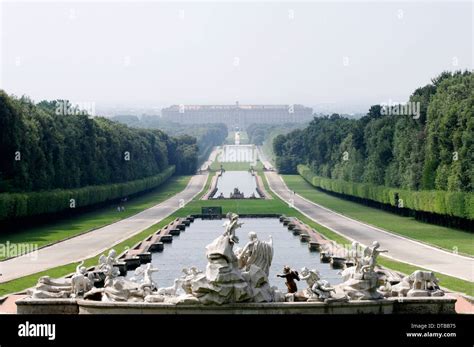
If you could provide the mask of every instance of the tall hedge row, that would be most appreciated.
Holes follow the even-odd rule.
[[[157,175],[123,183],[104,185],[91,186],[75,189],[70,189],[20,193],[4,193],[0,194],[0,220],[14,219],[14,218],[35,216],[42,214],[58,212],[71,208],[71,199],[74,199],[75,207],[82,207],[113,200],[128,196],[157,187],[171,177],[175,171],[175,166],[170,166],[161,173]]]
[[[474,220],[474,194],[466,192],[430,191],[412,191],[375,185],[364,183],[357,183],[340,180],[321,177],[316,175],[305,165],[298,165],[297,170],[300,175],[308,182],[312,185],[328,191],[374,201],[386,204],[407,208],[413,210],[463,218]]]
[[[197,168],[198,147],[195,137],[182,135],[173,137],[158,129],[140,129],[132,128],[103,117],[91,117],[84,111],[64,112],[63,108],[71,104],[64,100],[33,102],[26,97],[18,98],[10,96],[0,89],[0,193],[21,193],[47,191],[58,189],[78,189],[83,187],[125,183],[157,175],[163,172],[169,165],[174,165],[177,174],[193,174]]]

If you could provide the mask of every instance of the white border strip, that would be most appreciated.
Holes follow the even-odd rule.
[[[464,277],[457,276],[425,266],[413,263],[403,260],[384,254],[384,257],[410,265],[425,268],[447,276],[464,280],[469,282],[473,282],[472,280]],[[314,218],[308,215],[295,206],[293,208],[308,218],[321,225],[322,226],[351,241],[358,241],[320,222]],[[385,231],[374,228],[380,231],[405,240],[416,243],[420,245],[440,251],[440,249],[433,247],[428,246],[422,243],[417,242]],[[323,207],[326,211],[332,212],[341,216],[347,219],[372,228],[371,226],[349,218],[345,216],[339,214],[333,211]],[[275,194],[283,201],[288,203],[285,199],[272,188],[270,183],[268,179],[267,180],[271,191]],[[306,199],[302,199],[307,201],[316,206],[322,207]],[[442,251],[451,255],[456,255],[446,251]],[[284,182],[281,176],[277,174],[282,181]],[[473,259],[465,257],[468,259]]]
[[[327,211],[335,214],[348,220],[373,229],[383,233],[388,234],[397,238],[407,240],[420,245],[434,250],[441,251],[447,254],[463,258],[469,260],[473,260],[474,262],[474,257],[467,256],[450,252],[440,247],[433,246],[421,241],[417,240],[394,233],[366,223],[360,221],[341,214],[307,199],[299,194],[296,193],[294,194],[307,202]],[[280,174],[279,177],[282,181],[286,188],[289,189]]]

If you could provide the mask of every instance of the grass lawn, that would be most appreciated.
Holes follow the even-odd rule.
[[[37,282],[39,277],[46,275],[55,278],[59,278],[74,272],[79,262],[61,266],[44,271],[0,284],[0,297],[10,293],[17,292],[34,286]],[[132,237],[112,247],[104,253],[106,254],[112,248],[116,250],[118,255],[119,254],[141,241],[149,235],[157,231],[157,230],[171,222],[177,216],[171,215],[147,229]],[[86,260],[84,264],[87,267],[98,264],[98,261],[100,254]]]
[[[190,176],[173,176],[167,181],[152,191],[130,200],[125,204],[126,210],[122,212],[117,212],[115,204],[92,211],[83,213],[74,217],[59,220],[36,227],[27,228],[14,231],[2,230],[0,237],[0,244],[8,242],[12,245],[24,243],[35,244],[38,248],[68,238],[93,230],[129,217],[155,205],[171,197],[185,188],[190,179]],[[6,259],[0,255],[0,260]]]
[[[411,217],[400,216],[395,214],[332,196],[321,191],[312,186],[299,175],[283,175],[284,180],[288,187],[309,200],[349,217],[406,237],[417,240],[451,251],[457,251],[462,254],[474,256],[474,235],[468,232],[456,229],[421,222]]]
[[[224,214],[229,211],[243,214],[248,213],[260,214],[269,213],[277,213],[289,216],[297,217],[328,238],[337,242],[342,245],[346,244],[350,244],[350,241],[304,216],[274,195],[269,188],[263,173],[259,173],[263,178],[264,185],[268,192],[275,198],[271,200],[222,200],[209,201],[199,200],[199,196],[169,217],[127,240],[113,247],[115,249],[120,252],[140,241],[177,217],[181,217],[194,213],[201,213],[201,206],[222,206]],[[59,267],[4,283],[0,285],[0,296],[10,293],[26,289],[36,284],[37,280],[40,276],[48,275],[52,277],[60,277],[65,275],[74,271],[77,264],[71,264]],[[440,280],[442,286],[451,290],[473,295],[473,283],[448,276],[437,274],[436,275]],[[386,267],[403,273],[408,274],[419,268],[383,257],[379,257],[379,263]],[[98,255],[85,261],[87,265],[93,265],[97,263]],[[207,185],[211,182],[209,178]]]
[[[224,162],[214,161],[210,166],[210,170],[216,172],[214,171],[219,171],[221,168],[221,164],[225,171],[248,171],[252,165],[254,169],[256,171],[263,171],[263,165],[260,160],[256,160],[256,165],[253,165],[253,163],[249,162]]]

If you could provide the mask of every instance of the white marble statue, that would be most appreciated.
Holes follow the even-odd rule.
[[[136,269],[134,273],[134,278],[130,279],[133,281],[134,280],[135,282],[141,278],[140,284],[139,288],[142,289],[148,288],[150,292],[156,289],[157,287],[155,282],[153,281],[152,276],[153,273],[158,271],[158,269],[157,268],[153,268],[151,263],[149,263],[144,266],[141,266]]]
[[[431,287],[435,288],[439,288],[438,284],[439,280],[436,278],[434,273],[430,271],[426,271],[418,270],[414,272],[408,277],[411,279],[409,280],[413,282],[413,289],[426,290],[428,290],[430,286]]]
[[[374,241],[372,245],[373,246],[369,248],[370,253],[369,255],[365,257],[365,264],[367,264],[362,267],[362,271],[369,272],[373,272],[375,268],[378,255],[384,252],[389,252],[386,250],[379,250],[380,244],[376,241]]]
[[[109,252],[108,257],[103,254],[99,257],[99,263],[98,268],[103,271],[106,277],[104,286],[108,286],[112,284],[113,279],[119,276],[120,275],[120,271],[117,267],[113,266],[118,263],[116,256],[116,251],[112,248]]]
[[[226,221],[223,225],[225,228],[224,236],[229,236],[229,241],[232,243],[238,243],[239,239],[235,234],[236,233],[236,229],[240,228],[243,224],[244,223],[239,223],[239,217],[237,214],[229,212],[226,216],[227,220]]]
[[[182,280],[180,279],[175,279],[173,285],[169,287],[163,287],[158,289],[158,294],[161,295],[174,296],[176,295],[180,285],[182,284]]]
[[[69,298],[72,292],[72,286],[70,278],[57,279],[53,279],[48,276],[43,276],[38,279],[37,284],[34,289],[29,289],[27,292],[32,298],[37,299],[48,299]]]
[[[114,279],[110,284],[103,288],[101,288],[103,291],[102,301],[108,302],[111,301],[125,301],[140,302],[144,300],[144,298],[148,292],[140,289],[138,284],[134,282],[127,280],[123,277],[119,277]]]
[[[226,216],[230,219],[225,224],[227,232],[216,238],[213,242],[206,246],[206,255],[208,262],[205,273],[196,273],[191,282],[191,293],[200,303],[221,305],[227,303],[250,302],[269,302],[281,298],[269,284],[267,273],[273,253],[271,242],[260,242],[254,233],[250,235],[252,239],[241,252],[237,252],[242,258],[245,269],[241,271],[239,267],[239,259],[232,248],[236,242],[234,230],[242,225],[238,221],[238,215],[230,213]]]
[[[251,265],[255,265],[262,269],[268,277],[269,271],[273,257],[273,243],[271,235],[268,242],[262,241],[259,240],[255,232],[251,232],[248,234],[249,238],[249,242],[245,246],[243,250],[239,252],[238,258],[239,260],[239,268],[245,271],[249,271]]]
[[[76,272],[71,278],[72,295],[70,296],[76,297],[83,294],[92,289],[96,280],[92,272],[87,272],[87,268],[83,266],[84,262],[83,260],[76,268]]]
[[[119,270],[113,265],[117,263],[116,252],[112,249],[107,256],[101,255],[98,268],[107,276],[103,288],[94,287],[96,280],[92,272],[88,272],[81,261],[71,278],[53,279],[47,276],[41,277],[34,289],[27,290],[33,299],[50,299],[75,298],[82,296],[87,300],[101,300],[107,302],[140,302],[178,304],[207,304],[216,305],[251,302],[256,303],[287,301],[322,301],[326,302],[354,300],[372,300],[387,297],[420,297],[441,296],[445,293],[440,289],[438,280],[433,272],[418,270],[400,280],[400,276],[387,275],[387,271],[377,267],[377,256],[386,250],[380,250],[379,242],[374,241],[371,246],[365,248],[362,256],[353,252],[349,254],[355,259],[355,265],[341,272],[345,282],[334,286],[322,279],[318,271],[302,267],[299,279],[307,283],[307,288],[302,291],[296,291],[285,295],[269,284],[268,276],[274,252],[272,238],[268,241],[260,241],[255,232],[249,232],[249,241],[242,250],[232,250],[238,240],[235,235],[235,230],[242,225],[238,220],[238,215],[229,212],[225,233],[206,246],[207,265],[205,273],[193,266],[182,270],[183,274],[170,287],[158,288],[151,275],[158,270],[149,263],[135,270],[135,278],[131,281],[119,275]],[[358,244],[353,243],[352,251],[358,250]]]
[[[372,246],[365,248],[363,256],[356,258],[356,265],[348,268],[343,271],[342,274],[344,282],[334,287],[337,295],[346,294],[350,299],[355,300],[380,299],[384,297],[383,293],[377,290],[379,284],[380,274],[375,271],[378,255],[383,252],[388,252],[385,250],[379,250],[380,245],[377,241],[373,241]]]
[[[387,288],[388,296],[405,297],[419,297],[440,296],[444,296],[444,291],[441,290],[439,286],[439,281],[433,272],[429,271],[416,270],[410,275],[403,278],[399,283],[394,285]]]
[[[320,278],[320,273],[316,270],[310,270],[306,267],[302,267],[300,274],[300,279],[306,281],[308,286],[304,295],[308,297],[308,301],[323,301],[331,297],[331,292],[333,292],[334,288],[330,286],[329,282]]]
[[[192,281],[193,280],[198,276],[202,274],[202,271],[199,270],[195,267],[193,266],[189,268],[183,268],[182,270],[183,274],[180,278],[181,282],[181,287],[187,295],[188,294],[192,294],[192,289],[191,285]]]
[[[99,268],[104,267],[102,266],[110,265],[112,266],[118,262],[116,256],[117,258],[117,255],[115,249],[111,249],[109,252],[108,256],[105,256],[103,253],[99,258]]]
[[[191,282],[195,277],[193,273],[192,274],[191,269],[185,268],[182,269],[183,275],[181,276],[181,280],[182,288],[186,294],[190,294],[192,293]]]
[[[84,262],[81,262],[76,268],[76,272],[69,278],[54,279],[48,276],[43,276],[39,278],[36,287],[27,291],[32,298],[39,299],[75,298],[84,295],[85,293],[93,288],[95,282],[98,281],[95,277],[92,272],[87,272],[87,269],[83,266]]]

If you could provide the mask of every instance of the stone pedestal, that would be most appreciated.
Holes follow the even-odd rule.
[[[181,232],[181,229],[175,228],[177,229],[171,229],[169,232],[170,235],[175,236],[179,236]]]
[[[329,254],[325,252],[320,252],[320,261],[323,263],[329,263],[331,259]]]
[[[164,235],[160,237],[160,241],[164,243],[171,243],[173,238],[172,239],[172,235]]]
[[[308,234],[302,233],[300,235],[300,241],[304,243],[309,242],[309,241],[311,238]]]
[[[308,245],[310,251],[319,251],[320,249],[320,244],[318,242],[310,241]]]
[[[407,292],[407,297],[428,297],[430,296],[430,292],[428,290],[412,289]]]
[[[164,246],[163,242],[157,242],[155,243],[150,245],[149,251],[150,250],[152,252],[160,252],[164,250]]]

